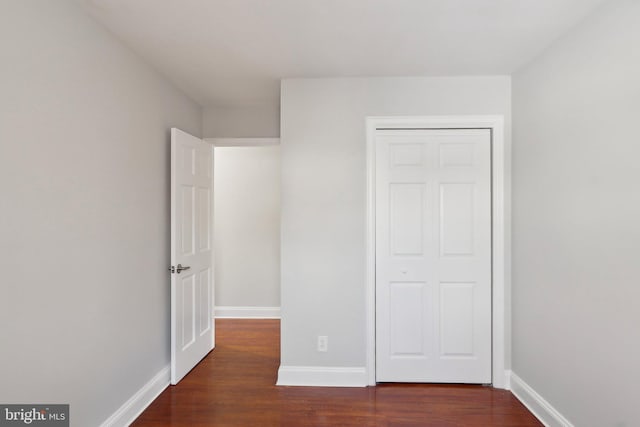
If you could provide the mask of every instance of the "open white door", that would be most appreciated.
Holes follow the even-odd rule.
[[[171,346],[171,382],[174,386],[214,348],[213,299],[212,203],[213,197],[212,159],[213,149],[211,145],[176,128],[171,128]]]

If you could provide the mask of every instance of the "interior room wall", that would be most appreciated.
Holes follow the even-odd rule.
[[[215,302],[217,316],[278,316],[280,304],[280,150],[278,146],[251,146],[237,147],[217,146],[215,150],[215,179],[214,236],[216,251],[216,267]],[[237,105],[205,108],[203,112],[203,131],[206,138],[278,138],[280,134],[280,105]],[[238,310],[238,308],[261,307],[270,310]]]
[[[203,114],[203,133],[205,137],[280,137],[280,110],[279,105],[249,105],[247,106],[231,106],[209,107],[204,109]]]
[[[170,127],[175,126],[196,135],[201,135],[202,109],[168,83],[115,38],[84,14],[73,1],[16,0],[0,2],[0,50],[3,64],[0,68],[0,255],[2,270],[0,306],[0,403],[69,403],[72,426],[98,426],[157,374],[169,365],[170,357],[169,205]]]
[[[215,289],[215,304],[217,308],[234,307],[280,307],[280,145],[246,147],[216,147],[214,155],[215,162],[214,171],[215,192],[214,197],[214,237],[216,258]]]
[[[507,141],[509,147],[511,99],[510,76],[490,76],[486,77],[449,77],[286,79],[282,81],[281,114],[282,196],[281,249],[282,309],[281,366],[306,367],[364,367],[366,355],[365,281],[366,155],[365,117],[393,115],[467,115],[496,114],[505,116]],[[329,336],[329,351],[323,354],[316,351],[317,335]]]
[[[590,17],[539,57],[514,75],[513,224],[513,371],[575,426],[640,426],[640,413],[637,408],[637,385],[640,381],[640,343],[637,330],[640,320],[638,278],[640,274],[640,229],[637,222],[640,215],[638,119],[640,112],[640,3],[632,0],[615,0],[607,2]]]

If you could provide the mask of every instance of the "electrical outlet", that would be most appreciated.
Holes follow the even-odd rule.
[[[328,350],[328,337],[326,336],[318,336],[317,345],[317,351],[320,352],[327,352]]]

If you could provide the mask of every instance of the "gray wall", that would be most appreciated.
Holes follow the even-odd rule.
[[[280,145],[254,147],[215,147],[215,179],[214,236],[216,259],[215,288],[215,306],[237,306],[280,307]]]
[[[513,370],[576,426],[640,426],[637,385],[640,381],[639,288],[640,219],[640,149],[637,124],[640,113],[640,3],[631,0],[609,1],[585,22],[557,43],[542,56],[514,75],[513,241]]]
[[[248,106],[233,106],[211,107],[204,109],[203,114],[203,137],[280,137],[280,108],[276,105],[250,105]]]
[[[248,307],[280,307],[280,158],[279,147],[215,147],[215,189],[214,238],[216,250],[215,306]],[[247,138],[280,137],[280,108],[276,105],[213,106],[203,110],[203,132],[206,138]]]
[[[169,228],[169,128],[174,125],[198,136],[201,132],[201,110],[79,10],[72,1],[10,0],[0,4],[0,95],[0,264],[2,272],[0,306],[0,403],[71,403],[71,426],[97,426],[169,363]]]
[[[488,77],[414,78],[288,79],[283,81],[281,102],[282,206],[281,238],[282,248],[281,291],[282,313],[281,364],[287,366],[327,366],[360,367],[365,366],[365,227],[366,149],[365,117],[375,115],[424,115],[501,114],[505,116],[510,136],[510,76]],[[316,335],[328,335],[329,351],[325,354],[316,352]]]

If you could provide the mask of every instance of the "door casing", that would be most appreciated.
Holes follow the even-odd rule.
[[[375,275],[376,271],[375,252],[375,193],[375,138],[377,129],[474,129],[481,128],[490,130],[492,147],[491,158],[492,170],[492,294],[492,387],[509,389],[508,373],[506,366],[510,341],[507,334],[509,303],[505,296],[510,285],[509,279],[508,248],[510,248],[510,235],[509,231],[510,215],[507,190],[511,178],[505,173],[508,169],[506,164],[504,130],[504,117],[497,115],[463,115],[459,116],[400,116],[366,117],[367,155],[366,227],[366,372],[368,385],[376,385],[375,360],[375,317],[376,313],[375,298]]]

